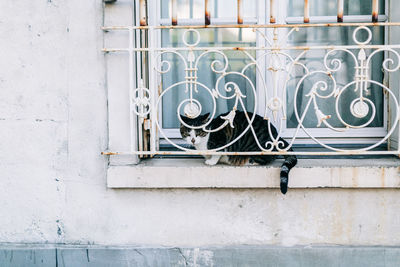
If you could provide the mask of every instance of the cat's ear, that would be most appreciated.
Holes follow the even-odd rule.
[[[180,116],[183,122],[188,123],[189,119],[189,118],[185,116],[180,114]]]
[[[203,115],[202,114],[201,119],[204,123],[205,122],[209,119],[210,113],[207,113]]]

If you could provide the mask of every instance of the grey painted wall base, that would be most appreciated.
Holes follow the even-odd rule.
[[[0,246],[0,266],[4,267],[13,266],[46,266],[68,267],[91,266],[95,267],[118,266],[156,267],[175,266],[288,266],[292,267],[301,266],[305,267],[320,266],[343,266],[362,267],[371,266],[375,267],[386,266],[400,266],[400,247],[353,247],[331,246],[283,247],[250,246],[232,247],[186,248],[153,248],[131,247],[105,247],[91,246],[87,247],[77,246],[40,246],[24,244],[19,246],[13,245],[6,245]]]

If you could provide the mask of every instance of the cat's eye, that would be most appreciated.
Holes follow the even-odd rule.
[[[203,137],[207,135],[207,133],[203,131],[199,130],[197,131],[196,132],[196,136],[198,136]]]
[[[185,128],[181,127],[180,130],[181,135],[182,137],[186,137],[190,135],[189,134],[187,130]]]

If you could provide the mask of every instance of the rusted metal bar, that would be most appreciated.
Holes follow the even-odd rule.
[[[376,22],[378,21],[379,7],[379,0],[373,0],[372,3],[372,22]]]
[[[243,1],[241,0],[237,0],[237,23],[239,24],[243,24]]]
[[[343,22],[344,4],[344,0],[337,0],[338,5],[337,18],[337,22]]]
[[[304,0],[304,23],[309,23],[310,21],[310,15],[309,2],[308,0]]]
[[[343,21],[347,23],[365,23],[365,21],[370,21],[371,19],[371,15],[350,15],[348,16],[343,16]],[[312,24],[327,23],[337,23],[337,15],[333,16],[312,16]],[[303,23],[303,21],[304,17],[302,16],[300,17],[287,17],[285,20],[287,24],[296,24]],[[379,15],[378,18],[378,22],[383,22],[388,21],[388,16],[384,15]],[[160,24],[163,25],[167,25],[165,22],[164,24]]]
[[[366,23],[352,23],[321,23],[299,24],[249,24],[239,25],[235,24],[219,25],[211,25],[207,26],[203,25],[182,25],[173,27],[168,25],[154,26],[106,26],[101,28],[105,31],[116,30],[128,30],[132,28],[135,29],[143,29],[143,30],[152,28],[155,29],[199,29],[207,27],[208,28],[301,28],[324,27],[343,27],[374,26],[400,26],[400,22],[380,22],[374,23],[370,22]]]
[[[274,3],[275,1],[274,0],[270,0],[270,23],[276,23],[275,12],[275,3]]]
[[[223,51],[247,51],[268,50],[324,50],[329,49],[327,50],[338,49],[355,49],[359,48],[359,45],[343,45],[341,46],[284,46],[277,48],[272,46],[258,47],[213,47],[213,49]],[[207,47],[177,47],[175,48],[159,48],[153,49],[156,51],[200,51],[207,50]],[[396,49],[400,49],[400,44],[396,45],[363,45],[363,49],[378,49],[385,48]],[[102,51],[105,52],[129,52],[129,49],[119,48],[103,48]],[[149,51],[152,49],[146,48],[134,48],[133,51]]]
[[[205,0],[205,25],[210,25],[211,23],[211,16],[209,8],[209,0]]]
[[[147,5],[146,0],[140,0],[139,5],[139,12],[140,22],[140,26],[147,26],[147,13],[146,15]]]
[[[177,6],[177,0],[171,0],[171,7],[172,21],[172,25],[174,26],[178,25],[177,12],[178,7]]]

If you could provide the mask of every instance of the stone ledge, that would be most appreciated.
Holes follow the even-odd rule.
[[[279,173],[282,160],[278,160],[267,166],[250,166],[236,167],[219,164],[215,166],[205,166],[202,159],[152,159],[137,165],[123,166],[109,166],[107,173],[107,187],[112,188],[279,188]],[[289,188],[400,188],[400,160],[396,158],[382,158],[380,159],[300,159],[298,165],[290,172]]]
[[[87,246],[47,246],[43,247],[27,244],[17,246],[0,246],[0,266],[4,267],[21,266],[88,266],[98,267],[113,266],[117,267],[122,266],[154,267],[169,266],[191,266],[195,267],[216,266],[247,266],[262,267],[269,266],[312,267],[321,266],[384,267],[398,266],[400,259],[400,247],[367,247],[357,246],[353,247],[339,246],[298,246],[294,247],[260,246],[216,247],[188,248],[173,247],[167,248],[125,247]]]

